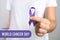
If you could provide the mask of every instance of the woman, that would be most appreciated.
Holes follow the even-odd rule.
[[[8,39],[13,40],[49,40],[48,35],[48,33],[52,32],[55,28],[56,26],[56,9],[57,5],[56,0],[7,0],[7,8],[9,15],[9,19],[7,23],[7,28],[10,30],[30,30],[32,32],[32,36],[29,38],[6,38],[6,40],[10,40]],[[29,21],[32,20],[35,22],[38,22],[34,25],[29,25]],[[32,9],[35,9],[31,11],[31,12],[35,14],[36,15],[31,16],[30,13],[31,8]],[[45,14],[45,18],[44,16]],[[35,12],[33,12],[33,11],[34,11]]]

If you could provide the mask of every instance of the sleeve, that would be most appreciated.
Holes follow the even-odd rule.
[[[11,10],[12,6],[11,8],[12,4],[11,6],[12,3],[12,0],[7,0],[6,7],[7,10]]]
[[[56,7],[57,5],[57,0],[47,0],[47,7]]]

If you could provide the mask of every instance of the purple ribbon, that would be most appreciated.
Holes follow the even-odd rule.
[[[36,12],[36,11],[35,7],[31,7],[29,11],[30,18],[31,16],[35,16]],[[34,27],[36,24],[36,22],[32,20],[29,20],[29,24],[30,26],[32,22]],[[33,10],[33,14],[32,12]]]

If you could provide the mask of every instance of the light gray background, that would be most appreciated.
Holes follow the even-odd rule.
[[[7,26],[6,25],[6,24],[8,16],[7,10],[5,9],[6,7],[6,0],[0,0],[0,29]],[[57,19],[57,26],[54,32],[50,33],[49,36],[50,40],[60,40],[60,7],[59,9],[60,5],[59,7],[60,3],[59,2],[60,0],[56,0],[58,1],[57,14],[56,13]],[[3,40],[1,37],[0,40]]]

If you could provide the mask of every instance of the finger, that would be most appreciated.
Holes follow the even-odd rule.
[[[36,27],[40,27],[40,23],[36,23],[35,27],[36,25]]]
[[[35,21],[40,22],[44,19],[43,18],[35,17],[30,17],[30,19]]]
[[[40,28],[44,29],[45,31],[46,29],[46,27],[44,25],[40,27],[39,25],[41,24],[37,23],[35,29],[35,30],[38,34]]]
[[[37,36],[41,37],[45,34],[38,33],[37,32]]]
[[[47,25],[43,23],[41,23],[40,26],[40,28],[47,30],[50,28],[49,25]]]
[[[39,33],[44,34],[48,33],[47,32],[47,30],[40,28],[39,31]]]
[[[38,33],[40,31],[38,31],[40,27],[39,25],[41,24],[37,23],[35,26],[35,32]]]
[[[42,22],[46,24],[50,24],[50,21],[48,19],[37,17],[32,16],[31,18],[30,16],[30,19],[38,22]]]

